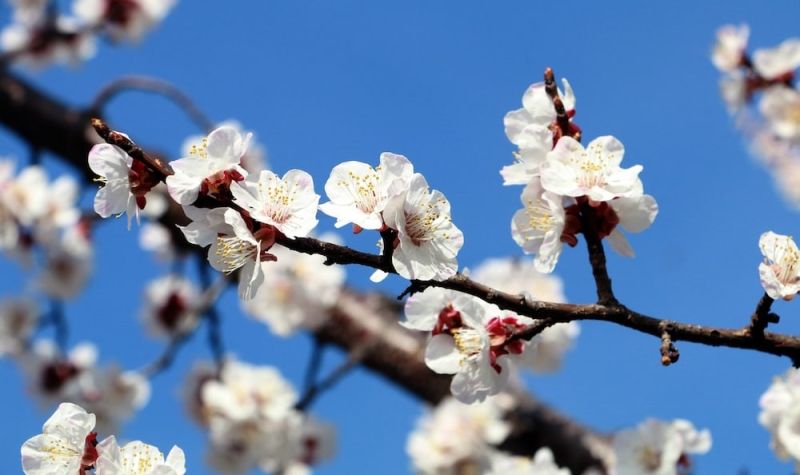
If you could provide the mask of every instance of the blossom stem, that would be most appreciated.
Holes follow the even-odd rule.
[[[611,279],[608,274],[604,249],[600,238],[597,232],[597,218],[595,209],[587,202],[583,202],[581,206],[580,221],[581,219],[581,231],[584,236],[586,243],[593,276],[595,281],[598,299],[598,304],[606,306],[615,306],[620,304],[614,295]]]
[[[759,301],[755,310],[752,315],[748,329],[749,333],[755,338],[764,338],[764,333],[769,323],[777,323],[779,318],[776,314],[770,313],[771,306],[774,300],[765,292]]]

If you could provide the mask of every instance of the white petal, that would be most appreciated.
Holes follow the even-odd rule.
[[[443,374],[455,374],[461,369],[461,355],[455,345],[453,337],[447,334],[440,334],[432,337],[429,342],[425,354],[425,361],[427,366],[436,373]]]

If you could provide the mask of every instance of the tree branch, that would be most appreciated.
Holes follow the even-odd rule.
[[[375,334],[376,342],[363,356],[364,365],[429,403],[435,404],[449,395],[450,377],[432,373],[423,362],[421,336],[397,325],[398,306],[394,300],[372,295],[361,295],[346,291],[328,321],[314,332],[316,338],[342,348],[348,352],[355,348],[367,332]],[[30,144],[60,156],[89,179],[94,177],[87,165],[87,154],[97,138],[89,125],[90,116],[87,112],[70,107],[38,90],[6,70],[0,70],[0,123]],[[520,454],[532,455],[540,447],[547,446],[552,449],[559,464],[578,474],[591,467],[601,468],[607,459],[607,444],[603,438],[529,396],[520,394],[518,398],[518,407],[508,415],[514,429],[503,447]],[[307,238],[282,241],[298,252],[325,254],[341,264],[358,264],[389,271],[380,257]],[[203,250],[188,244],[174,225],[187,222],[179,206],[172,206],[161,220],[172,231],[176,243],[183,252],[202,255]],[[502,294],[495,292],[489,294],[487,289],[459,275],[439,285],[457,287],[483,294],[489,300],[495,300]],[[536,309],[536,315],[552,315],[551,307]],[[515,299],[524,303],[522,297],[506,296],[507,301]],[[562,309],[561,317],[572,307]]]
[[[165,97],[174,103],[202,130],[209,132],[215,127],[215,123],[208,118],[195,104],[189,97],[178,88],[170,83],[156,78],[132,75],[120,78],[105,86],[98,94],[88,109],[94,115],[100,115],[105,105],[122,92],[134,90],[153,93]]]

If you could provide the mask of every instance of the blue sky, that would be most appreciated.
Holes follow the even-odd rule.
[[[758,280],[758,235],[767,230],[796,235],[799,214],[778,195],[768,174],[746,152],[745,144],[734,129],[717,92],[718,75],[707,58],[718,25],[748,21],[754,46],[770,46],[798,33],[799,2],[786,0],[763,5],[738,1],[678,2],[596,2],[456,1],[357,2],[352,0],[191,2],[183,0],[160,28],[137,47],[102,48],[98,57],[78,69],[54,68],[30,76],[37,84],[75,105],[87,104],[100,87],[123,74],[146,74],[169,80],[189,94],[214,120],[237,118],[265,144],[276,172],[302,167],[314,176],[318,193],[333,166],[347,159],[374,162],[383,150],[404,154],[452,201],[454,222],[464,231],[466,243],[458,258],[462,266],[474,266],[487,257],[521,255],[508,230],[522,187],[502,187],[498,169],[511,162],[512,147],[503,134],[502,115],[519,107],[523,91],[549,66],[571,81],[578,99],[577,118],[587,139],[611,133],[626,145],[626,164],[642,163],[645,189],[657,199],[662,210],[651,230],[630,239],[639,256],[632,260],[610,255],[609,266],[618,296],[629,307],[654,315],[705,324],[734,327],[744,325],[762,292]],[[577,346],[558,375],[526,378],[531,389],[541,398],[596,429],[607,431],[636,424],[646,417],[687,418],[714,433],[712,453],[698,459],[698,473],[734,473],[746,466],[755,474],[789,471],[789,466],[776,462],[768,447],[769,434],[757,424],[758,399],[773,377],[788,369],[788,361],[759,354],[679,343],[681,362],[667,369],[660,366],[657,339],[603,323],[585,323]],[[147,338],[137,320],[138,300],[146,281],[167,271],[138,249],[136,232],[127,232],[123,221],[111,221],[98,228],[96,268],[86,293],[67,306],[72,343],[87,339],[98,343],[102,357],[135,369],[160,353],[160,344]],[[423,408],[417,401],[368,372],[358,370],[315,405],[315,413],[339,426],[339,455],[318,473],[409,473],[404,440]],[[153,381],[154,398],[122,434],[166,447],[175,442],[186,450],[192,475],[211,473],[202,465],[203,435],[183,414],[178,398],[180,382],[193,361],[210,355],[200,334],[180,353],[176,366]],[[247,362],[276,365],[295,383],[301,382],[309,347],[309,338],[274,339],[264,327],[242,316],[231,292],[222,299],[225,344]],[[151,96],[128,94],[111,103],[109,119],[143,143],[177,154],[183,138],[197,131],[173,106]],[[0,375],[7,387],[0,395],[0,459],[7,468],[17,466],[19,444],[38,431],[48,414],[34,407],[12,362],[0,361]],[[590,302],[595,294],[583,245],[565,252],[556,269],[572,302]],[[0,262],[0,296],[17,292],[25,285],[18,268],[6,259]],[[798,334],[797,303],[777,303],[781,331]],[[25,158],[25,148],[13,136],[0,132],[0,154]],[[348,268],[348,279],[353,286],[369,288],[364,270]],[[379,289],[395,294],[403,285],[399,280],[387,280]],[[353,245],[372,250],[370,239],[348,239]],[[322,229],[332,228],[332,220],[322,217]],[[1,8],[0,21],[7,21],[8,8]]]

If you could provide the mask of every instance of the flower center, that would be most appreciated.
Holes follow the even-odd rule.
[[[216,254],[221,262],[223,267],[222,271],[227,274],[241,267],[247,262],[256,258],[257,250],[256,245],[233,236],[221,235],[217,237],[217,245]]]
[[[528,223],[531,229],[545,232],[549,230],[554,226],[555,222],[554,218],[548,206],[545,206],[544,200],[529,200],[525,209],[526,216],[528,217]]]
[[[187,306],[185,300],[177,293],[173,292],[166,301],[159,309],[157,313],[158,320],[169,330],[175,330],[187,310]]]
[[[263,189],[261,182],[259,182],[259,196],[266,196],[266,200],[264,200],[264,213],[272,219],[277,224],[282,224],[289,220],[292,215],[292,206],[298,190],[296,186],[291,186],[277,178],[272,178],[267,185],[266,190]]]
[[[661,451],[648,446],[645,446],[640,452],[639,456],[639,460],[641,464],[644,468],[650,472],[653,472],[658,469],[661,465],[661,461],[662,455]]]
[[[776,244],[776,254],[781,255],[780,262],[774,262],[771,267],[780,281],[784,283],[791,283],[795,282],[799,279],[798,274],[800,270],[800,253],[797,249],[785,242],[780,242]]]
[[[483,345],[483,340],[481,337],[480,333],[473,329],[462,327],[452,330],[452,334],[457,349],[462,355],[464,359],[469,358],[478,354],[481,352]]]
[[[377,208],[379,199],[378,189],[379,175],[375,170],[372,170],[362,175],[357,174],[353,172],[348,172],[349,182],[342,181],[338,184],[347,189],[354,199],[354,203],[359,210],[367,214],[371,213]]]

